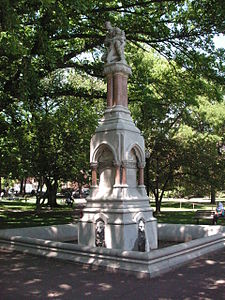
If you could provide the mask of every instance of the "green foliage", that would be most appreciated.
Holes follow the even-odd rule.
[[[224,33],[224,0],[150,1],[136,1],[132,0],[120,1],[24,0],[2,0],[0,4],[0,146],[0,174],[6,176],[10,174],[14,177],[43,176],[56,182],[60,179],[77,179],[81,181],[86,178],[89,142],[99,116],[96,112],[96,107],[102,110],[101,100],[105,97],[105,88],[101,80],[103,64],[100,59],[105,35],[105,21],[110,20],[114,26],[118,26],[125,30],[127,39],[126,57],[133,70],[129,95],[133,115],[146,140],[146,144],[151,153],[152,164],[167,176],[167,184],[174,185],[178,174],[182,173],[181,166],[184,159],[181,154],[185,146],[185,138],[180,138],[179,128],[189,127],[194,131],[217,136],[211,139],[210,150],[214,143],[222,138],[222,122],[223,108],[218,115],[217,100],[222,101],[224,78],[224,49],[215,49],[213,39],[215,34]],[[152,167],[151,176],[161,178],[157,187],[153,184],[154,192],[164,186],[163,177]],[[203,101],[205,97],[208,104],[204,108],[199,101]]]
[[[134,68],[129,90],[130,106],[133,116],[144,135],[147,149],[151,156],[147,158],[146,175],[146,187],[155,195],[157,211],[159,211],[163,195],[166,190],[183,188],[183,195],[193,195],[210,193],[212,187],[221,190],[224,186],[224,158],[218,155],[217,142],[224,140],[224,94],[221,86],[207,81],[202,77],[197,77],[173,62],[169,63],[154,52],[146,54],[141,50],[134,49],[129,58],[133,62]]]
[[[63,1],[29,1],[25,0],[13,1],[3,0],[0,7],[1,11],[1,35],[0,39],[1,47],[1,71],[0,75],[1,105],[3,109],[18,98],[29,101],[38,101],[43,94],[41,86],[41,80],[54,71],[71,67],[95,76],[101,77],[102,64],[99,60],[100,51],[104,41],[105,29],[104,23],[108,20],[124,29],[127,36],[127,40],[130,45],[136,44],[140,47],[144,43],[166,57],[175,61],[198,76],[200,74],[211,80],[217,80],[224,83],[223,49],[214,49],[213,38],[215,34],[224,33],[224,2],[212,0],[196,1],[138,1],[73,1],[69,0]],[[81,54],[86,52],[93,53],[92,62],[86,60]]]

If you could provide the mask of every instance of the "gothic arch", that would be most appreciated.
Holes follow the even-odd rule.
[[[133,149],[134,151],[139,163],[144,162],[145,162],[145,157],[144,153],[139,145],[135,143],[136,144],[131,144],[126,152],[126,160],[130,159],[129,158],[129,154],[130,154]]]
[[[91,161],[92,162],[97,163],[102,154],[104,150],[107,150],[111,152],[113,156],[113,158],[116,162],[117,160],[117,156],[116,152],[114,148],[110,143],[106,142],[102,142],[94,151],[93,154]]]

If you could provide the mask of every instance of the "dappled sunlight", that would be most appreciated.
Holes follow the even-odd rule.
[[[219,286],[220,288],[220,286],[223,287],[224,285],[225,280],[224,282],[224,280],[216,280],[216,281],[211,278],[212,279],[208,280],[208,283],[207,288],[210,290],[217,290]]]
[[[16,288],[10,287],[7,289],[9,292],[13,292],[17,290]]]
[[[205,260],[206,264],[212,265],[216,264],[216,261],[210,260],[206,260],[206,262]]]
[[[78,275],[75,273],[69,273],[68,275],[72,277],[76,277]]]
[[[38,283],[36,282],[41,282],[41,279],[37,278],[34,278],[34,279],[26,281],[25,283],[24,281],[24,285],[28,285]]]
[[[56,252],[50,251],[52,252],[49,252],[46,256],[49,258],[54,258],[58,256],[58,253]]]
[[[24,266],[24,264],[20,262],[19,262],[15,264],[15,268],[23,268]]]
[[[58,232],[58,228],[54,226],[53,225],[50,229],[53,233],[57,233]]]
[[[47,298],[53,298],[62,296],[64,294],[62,292],[54,291],[50,291],[49,293],[48,291]]]
[[[112,285],[105,283],[101,283],[98,285],[98,289],[102,291],[106,291],[112,289]]]
[[[42,292],[39,291],[41,290],[35,289],[31,291],[30,290],[30,295],[31,293],[34,297],[34,295],[38,295]]]
[[[210,259],[206,259],[202,258],[201,260],[197,261],[195,261],[195,263],[191,265],[190,264],[188,268],[191,269],[195,269],[199,270],[199,269],[204,267],[206,265],[212,266],[220,264],[222,262],[215,261],[217,260]]]
[[[37,267],[31,266],[32,267],[28,267],[27,270],[33,271],[39,269]]]
[[[7,256],[7,259],[0,264],[1,279],[0,284],[2,299],[7,299],[6,295],[12,294],[17,299],[80,299],[91,298],[96,299],[100,298],[109,299],[139,299],[141,294],[141,300],[149,299],[149,295],[154,299],[215,299],[213,295],[218,295],[218,299],[224,299],[222,298],[225,283],[224,272],[224,250],[193,261],[189,264],[171,272],[152,279],[146,278],[140,280],[132,276],[119,273],[109,273],[100,269],[93,270],[93,265],[88,265],[81,266],[68,262],[29,255],[21,254],[14,252],[4,253],[0,253],[3,256]],[[16,272],[11,271],[19,266],[23,266],[23,270]],[[14,261],[10,258],[18,258]]]
[[[23,270],[22,268],[13,268],[9,271],[16,272]]]
[[[72,286],[69,285],[64,283],[65,284],[60,284],[59,287],[60,288],[67,291],[73,288],[72,287]]]
[[[90,287],[94,286],[94,283],[92,282],[87,282],[89,283],[85,283],[85,287]]]
[[[206,292],[199,292],[199,296],[204,297],[203,299],[206,300],[211,300],[211,298],[206,298]],[[187,298],[187,300],[188,300],[188,299]]]
[[[215,284],[220,285],[220,284],[224,286],[225,286],[225,280],[224,280],[220,279],[222,280],[217,280],[215,283]]]

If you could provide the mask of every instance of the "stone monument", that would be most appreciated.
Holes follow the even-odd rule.
[[[105,62],[104,73],[107,79],[107,107],[104,114],[104,118],[100,122],[92,139],[90,145],[90,160],[92,172],[92,183],[90,195],[87,198],[87,204],[83,212],[83,217],[79,220],[78,235],[78,244],[93,247],[101,247],[113,249],[140,251],[149,251],[158,247],[157,236],[157,222],[153,215],[153,211],[149,203],[149,199],[146,193],[144,182],[145,150],[143,137],[131,118],[128,107],[127,86],[128,75],[131,75],[131,68],[128,66],[124,56],[125,34],[121,29],[112,27],[110,22],[106,22],[107,36],[106,34],[105,43],[107,50],[103,57]]]

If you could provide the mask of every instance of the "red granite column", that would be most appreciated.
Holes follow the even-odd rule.
[[[139,168],[139,183],[137,184],[141,185],[144,185],[144,168]]]
[[[118,73],[115,73],[113,77],[113,104],[116,105],[122,105],[123,100],[122,87],[122,74]]]
[[[92,163],[91,165],[92,173],[92,186],[97,186],[97,164]]]
[[[127,87],[128,76],[132,73],[130,67],[124,63],[119,62],[115,62],[115,63],[106,64],[104,67],[104,74],[106,75],[107,79],[107,107],[111,107],[113,106],[120,105],[126,107],[128,106]]]
[[[115,185],[120,185],[120,164],[118,163],[114,163],[115,169],[116,167],[115,178]]]
[[[138,165],[139,169],[139,172],[138,185],[144,185],[144,164],[143,163],[139,163]]]
[[[126,107],[128,107],[128,101],[127,88],[127,84],[128,76],[124,75],[122,77],[122,92],[123,98],[122,105]]]
[[[112,74],[108,74],[107,77],[107,107],[112,107],[113,105],[113,76]]]
[[[127,184],[127,175],[126,168],[126,164],[123,163],[122,166],[122,184],[125,185]]]

